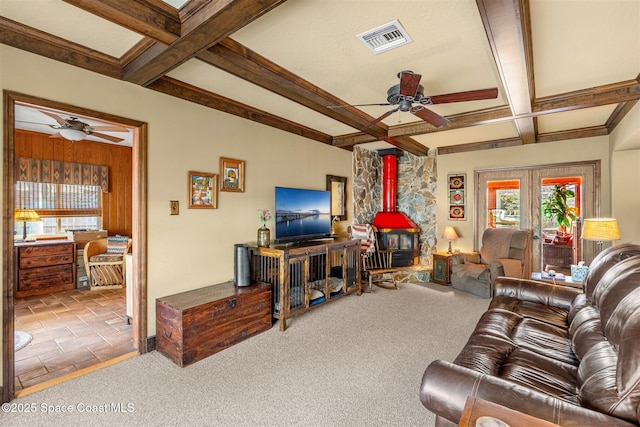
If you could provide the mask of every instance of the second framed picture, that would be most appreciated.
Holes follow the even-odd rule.
[[[244,173],[245,161],[222,157],[220,159],[220,166],[219,173],[221,174],[220,191],[237,192],[244,192]]]

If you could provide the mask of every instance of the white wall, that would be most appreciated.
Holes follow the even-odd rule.
[[[621,242],[640,242],[640,221],[639,217],[640,207],[640,103],[638,103],[611,134],[611,147],[612,151],[611,164],[612,196],[612,216],[618,220],[621,236]]]
[[[112,79],[5,46],[0,44],[0,88],[133,119],[148,123],[148,336],[155,335],[155,298],[233,279],[233,244],[255,240],[260,223],[257,216],[257,208],[274,208],[274,186],[286,186],[325,189],[326,174],[349,177],[347,188],[351,188],[351,152],[329,146],[214,110],[174,98],[131,84]],[[220,192],[217,210],[187,210],[187,174],[189,170],[218,173],[220,156],[246,160],[244,193]],[[180,200],[180,216],[169,216],[169,200]],[[349,220],[354,215],[348,207]]]

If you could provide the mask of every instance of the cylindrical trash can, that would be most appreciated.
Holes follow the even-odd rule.
[[[250,273],[250,264],[249,249],[246,245],[242,244],[236,244],[234,254],[234,282],[236,286],[248,286],[251,284]]]

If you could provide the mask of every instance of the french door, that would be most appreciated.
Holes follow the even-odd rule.
[[[568,163],[509,169],[480,170],[475,172],[475,198],[476,202],[475,219],[475,250],[480,249],[483,231],[490,227],[506,227],[532,230],[533,239],[532,243],[530,271],[539,271],[544,268],[543,261],[543,247],[548,231],[548,219],[546,222],[542,210],[543,197],[552,183],[575,183],[576,195],[575,200],[576,210],[581,218],[599,217],[600,195],[600,161]],[[592,260],[595,251],[594,244],[590,242],[583,242],[582,252],[584,261],[588,263]]]

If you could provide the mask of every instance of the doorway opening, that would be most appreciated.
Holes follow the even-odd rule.
[[[131,312],[132,324],[131,328],[133,348],[139,353],[146,353],[146,315],[146,177],[147,125],[142,122],[97,111],[4,90],[4,117],[5,129],[3,146],[4,160],[3,175],[4,181],[3,220],[3,265],[8,266],[16,266],[17,259],[14,247],[14,213],[15,199],[14,190],[16,179],[15,159],[16,137],[15,108],[17,103],[26,103],[54,110],[58,110],[119,124],[133,129],[134,141],[131,156],[132,208],[131,235],[136,243],[133,247],[131,256],[132,272],[132,295]],[[3,276],[3,401],[7,402],[16,397],[15,376],[15,318],[16,312],[15,295],[17,275],[17,268],[4,268]]]

